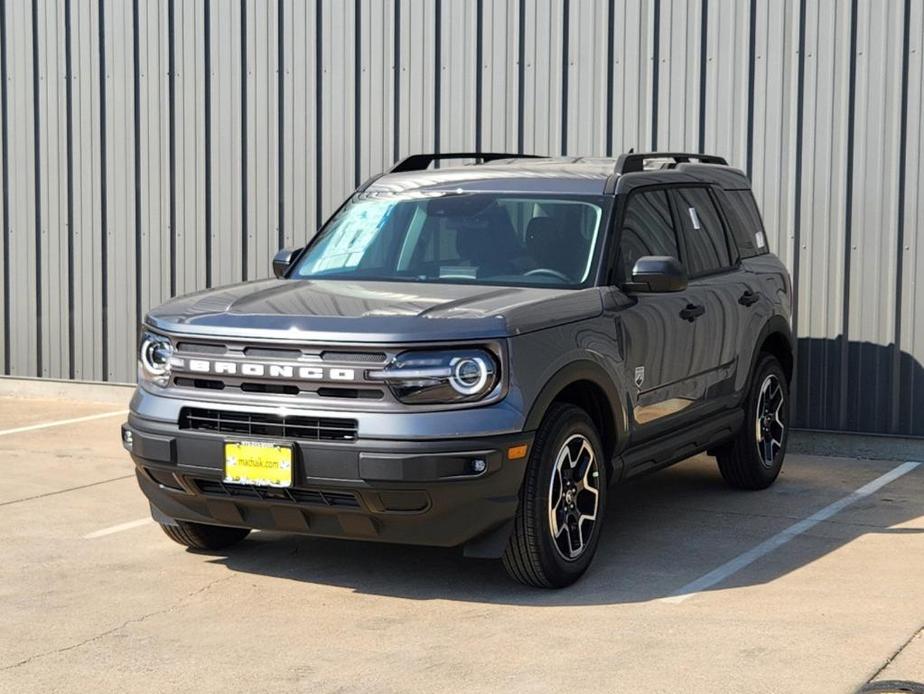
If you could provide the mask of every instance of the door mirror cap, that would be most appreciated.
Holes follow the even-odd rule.
[[[299,250],[300,249],[280,249],[273,258],[272,265],[273,271],[276,278],[283,278],[285,274]]]
[[[631,281],[624,283],[623,288],[627,291],[638,293],[650,293],[677,292],[685,290],[688,284],[687,274],[683,266],[676,258],[669,256],[645,256],[638,259],[635,264],[632,273]]]

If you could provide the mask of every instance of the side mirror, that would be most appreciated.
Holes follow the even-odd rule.
[[[272,266],[275,277],[279,278],[283,278],[292,261],[297,254],[299,249],[280,249],[274,257],[272,262]]]
[[[667,256],[645,256],[638,259],[633,268],[631,280],[623,285],[624,290],[632,292],[645,293],[678,292],[687,288],[688,282],[686,271],[679,261],[673,257]]]

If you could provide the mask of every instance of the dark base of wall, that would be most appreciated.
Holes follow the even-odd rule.
[[[799,430],[791,432],[788,448],[788,452],[813,455],[846,457],[864,459],[876,459],[924,462],[924,439],[845,433]]]

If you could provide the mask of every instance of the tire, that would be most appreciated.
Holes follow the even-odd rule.
[[[605,514],[608,478],[600,436],[589,416],[581,409],[573,405],[554,403],[546,414],[536,434],[520,493],[520,499],[511,536],[503,556],[504,568],[514,580],[527,585],[545,588],[560,588],[571,584],[581,577],[592,561],[598,544]],[[558,526],[558,538],[554,537],[553,522]],[[579,547],[579,552],[573,556],[574,547]]]
[[[747,490],[758,490],[767,488],[775,481],[781,470],[785,456],[789,429],[789,386],[781,364],[775,356],[761,352],[754,370],[744,405],[745,415],[744,424],[735,438],[716,451],[718,467],[724,479],[731,487]]]
[[[250,529],[244,528],[209,525],[176,520],[174,525],[160,524],[161,528],[168,537],[177,543],[196,550],[219,550],[233,545],[243,540],[250,533]]]

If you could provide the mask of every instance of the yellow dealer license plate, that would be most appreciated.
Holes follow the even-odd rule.
[[[292,447],[268,442],[225,442],[225,482],[232,483],[276,487],[290,487],[292,483]]]

